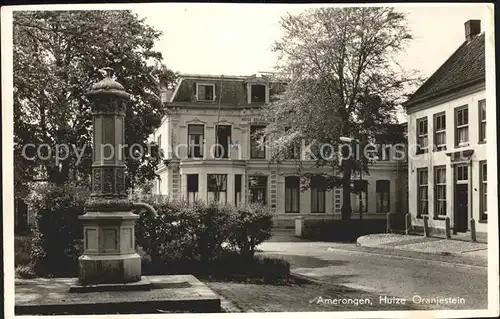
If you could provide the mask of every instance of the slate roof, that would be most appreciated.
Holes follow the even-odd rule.
[[[465,42],[445,61],[438,70],[434,72],[420,88],[404,103],[405,107],[409,107],[420,102],[464,88],[485,81],[485,35],[482,33]]]
[[[180,81],[177,85],[175,90],[167,101],[178,104],[180,103],[189,104],[208,105],[206,104],[218,105],[220,100],[220,104],[233,107],[238,106],[248,105],[247,100],[247,90],[245,84],[249,81],[256,80],[257,84],[261,80],[270,84],[270,96],[275,96],[284,91],[284,82],[274,80],[268,75],[262,74],[260,78],[257,74],[249,75],[251,76],[219,75],[188,74],[181,74]],[[207,82],[212,83],[215,87],[215,99],[212,101],[196,101],[195,95],[197,82]],[[254,106],[263,105],[253,102]]]

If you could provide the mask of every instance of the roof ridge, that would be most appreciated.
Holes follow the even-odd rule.
[[[471,62],[475,62],[475,59],[481,54],[471,54],[471,51],[477,50],[478,48],[470,45],[477,43],[483,43],[482,50],[484,54],[484,32],[481,33],[469,40],[465,40],[440,66],[437,70],[432,73],[427,79],[411,96],[404,104],[406,106],[417,102],[421,100],[449,90],[460,85],[477,80],[483,77],[484,68],[481,70],[476,70],[475,68],[467,69]],[[453,80],[457,82],[456,76],[462,77],[459,83],[453,83]],[[459,67],[455,67],[457,63]],[[461,59],[466,61],[460,61]]]

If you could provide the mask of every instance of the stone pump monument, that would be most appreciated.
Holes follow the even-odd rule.
[[[124,162],[125,126],[125,114],[126,100],[130,99],[130,94],[125,91],[123,86],[112,78],[112,68],[105,68],[106,74],[105,78],[92,86],[91,90],[87,95],[91,103],[93,114],[93,159],[91,181],[91,196],[85,205],[85,214],[79,217],[83,222],[84,246],[84,253],[79,259],[79,283],[71,290],[76,291],[90,287],[103,289],[107,287],[132,285],[136,288],[142,285],[147,288],[149,284],[146,278],[141,277],[141,259],[135,249],[134,225],[139,216],[133,212],[139,210],[145,210],[156,216],[156,211],[149,205],[142,203],[133,203],[128,198],[125,185],[126,166]]]
[[[112,70],[108,68],[104,79],[93,85],[88,95],[93,110],[93,159],[91,181],[91,197],[85,204],[85,214],[80,216],[83,226],[84,253],[79,259],[79,275],[74,280],[61,282],[57,279],[52,280],[63,287],[68,283],[69,289],[63,292],[56,287],[54,293],[38,295],[34,298],[21,298],[26,300],[16,301],[16,315],[46,314],[54,315],[121,314],[186,312],[198,313],[202,312],[216,313],[221,311],[221,298],[204,284],[193,276],[184,274],[141,276],[141,259],[135,249],[134,226],[139,216],[133,212],[147,211],[156,217],[156,211],[149,205],[142,203],[134,203],[128,197],[125,185],[124,143],[125,113],[126,103],[130,96],[125,90],[123,86],[112,78]]]

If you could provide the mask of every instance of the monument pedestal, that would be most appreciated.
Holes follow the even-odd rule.
[[[82,255],[79,259],[79,278],[81,283],[89,284],[102,283],[126,283],[139,281],[141,278],[141,257],[136,253],[131,254],[112,256],[100,256]]]
[[[141,257],[135,252],[135,239],[134,233],[135,221],[139,216],[131,212],[96,212],[90,211],[79,218],[83,221],[84,237],[84,253],[79,259],[79,281],[82,285],[115,283],[118,284],[141,281]]]

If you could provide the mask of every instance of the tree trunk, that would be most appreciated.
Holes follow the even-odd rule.
[[[343,198],[341,212],[342,216],[342,220],[350,220],[352,212],[351,201],[350,202],[351,196],[350,198],[351,193],[350,189],[351,173],[351,169],[346,160],[344,160],[343,169],[342,188],[343,192],[342,194]]]
[[[343,191],[342,195],[343,199],[341,212],[343,221],[350,220],[352,212],[351,202],[350,198],[351,192],[350,188],[351,180],[352,166],[351,155],[348,148],[344,147],[342,149],[342,169],[343,173],[342,180],[342,189]],[[345,135],[343,136],[348,136],[348,131],[347,127],[344,127],[344,131]]]
[[[69,180],[70,170],[69,160],[67,159],[61,163],[62,165],[58,175],[58,179],[56,183],[60,185],[62,185],[68,181]]]

